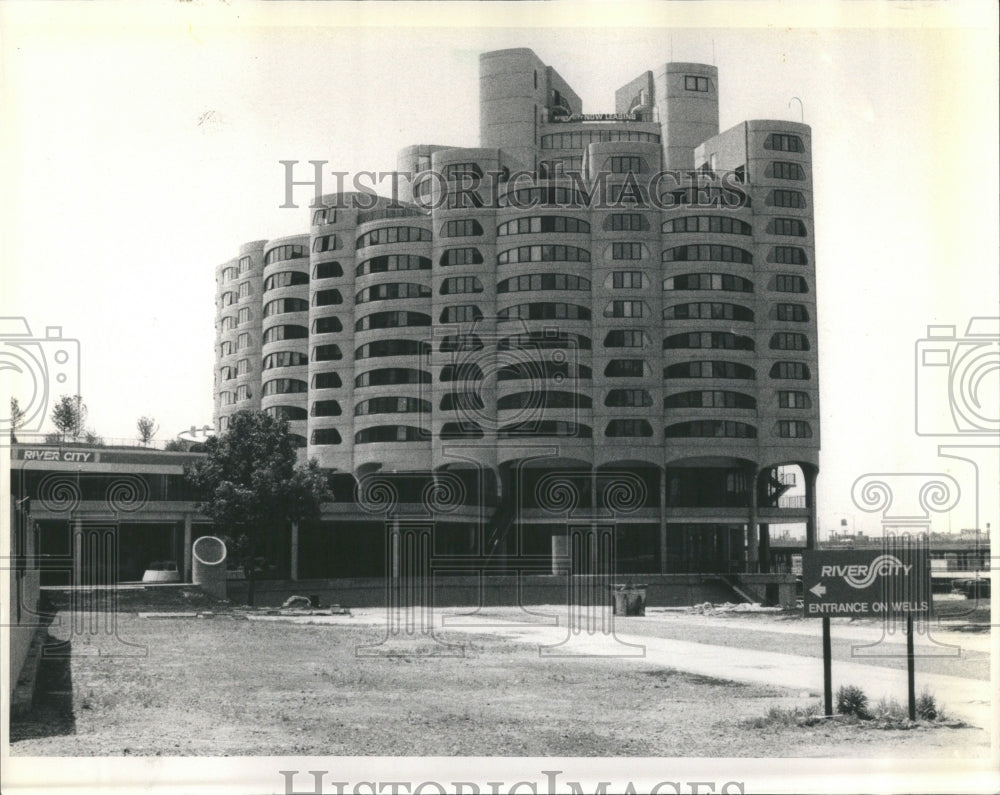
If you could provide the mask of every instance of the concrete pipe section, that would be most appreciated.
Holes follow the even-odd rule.
[[[225,599],[227,595],[226,563],[227,551],[225,544],[221,539],[213,536],[203,536],[194,541],[192,548],[192,580],[194,584],[199,586],[207,593],[220,599]]]

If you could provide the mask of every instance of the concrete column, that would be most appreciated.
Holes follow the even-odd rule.
[[[752,465],[747,468],[747,474],[749,493],[749,502],[747,532],[747,559],[745,563],[745,572],[752,573],[759,571],[758,511],[758,502],[757,481],[759,473],[759,469],[756,465]]]
[[[765,573],[770,572],[770,555],[769,532],[769,525],[765,523],[759,525],[759,558],[760,572]]]
[[[79,586],[83,584],[83,566],[84,544],[82,522],[79,518],[73,519],[72,547],[73,563],[73,574],[72,585]]]
[[[721,531],[722,535],[722,541],[721,548],[724,572],[728,574],[731,568],[731,542],[732,532],[729,526],[724,524]]]
[[[668,565],[667,523],[666,518],[666,472],[665,468],[660,468],[659,474],[660,486],[660,563],[661,573],[667,573]]]
[[[817,520],[815,492],[815,486],[819,468],[806,464],[800,464],[805,480],[805,500],[808,513],[806,532],[806,547],[810,550],[816,549],[817,543]]]
[[[192,581],[192,520],[190,514],[185,514],[183,522],[183,581],[188,583]]]
[[[290,560],[290,579],[296,582],[299,578],[299,526],[297,522],[291,522],[291,529]]]

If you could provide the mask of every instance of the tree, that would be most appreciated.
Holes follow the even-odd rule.
[[[81,396],[62,395],[53,408],[51,416],[52,422],[65,440],[67,433],[75,442],[84,432],[87,414],[87,407],[82,402]]]
[[[231,417],[229,428],[225,434],[209,438],[205,443],[206,457],[194,464],[185,466],[185,475],[199,496],[199,511],[212,518],[218,532],[245,540],[236,547],[237,558],[243,565],[248,577],[248,605],[254,605],[257,549],[289,523],[319,518],[322,503],[332,500],[324,474],[314,459],[304,466],[296,466],[296,450],[285,419],[275,419],[261,412],[240,411]]]
[[[16,432],[22,427],[26,420],[26,414],[24,410],[20,408],[19,402],[17,398],[12,396],[10,399],[10,443],[17,443],[17,439]]]
[[[146,447],[159,430],[159,426],[156,424],[155,419],[145,416],[143,416],[138,419],[136,424],[140,442]]]

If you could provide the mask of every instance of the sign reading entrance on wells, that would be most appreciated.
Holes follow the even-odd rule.
[[[930,608],[931,597],[929,556],[926,546],[894,545],[890,548],[874,548],[869,550],[807,551],[803,552],[803,604],[806,617],[841,616],[902,616],[908,614],[926,614]]]

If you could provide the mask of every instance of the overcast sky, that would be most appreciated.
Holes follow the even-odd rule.
[[[972,468],[937,455],[938,439],[914,434],[915,345],[931,323],[964,326],[971,316],[998,315],[997,43],[994,3],[918,8],[884,4],[826,5],[809,19],[802,8],[756,6],[759,17],[709,4],[661,4],[614,15],[637,28],[596,27],[597,5],[566,14],[560,3],[528,11],[492,4],[474,20],[526,27],[385,27],[403,13],[305,7],[175,4],[142,14],[131,7],[87,9],[71,4],[14,4],[0,6],[3,160],[2,314],[26,317],[35,335],[56,324],[80,345],[81,388],[94,430],[106,437],[134,437],[137,416],[154,415],[164,437],[212,420],[214,269],[245,241],[308,231],[307,189],[300,210],[279,209],[284,193],[282,160],[327,160],[331,171],[390,170],[398,149],[417,142],[475,146],[478,141],[478,55],[484,50],[529,46],[575,88],[588,112],[613,111],[615,88],[669,60],[712,62],[719,68],[722,130],[746,119],[800,119],[799,102],[813,131],[822,426],[819,522],[827,530],[844,518],[854,527],[878,530],[878,519],[852,506],[851,483],[868,472],[950,472],[963,486],[959,507],[935,520],[935,529],[969,527],[977,521]],[[995,476],[979,501],[979,523],[998,524]],[[433,26],[430,3],[409,20]],[[996,369],[984,387],[996,401]],[[451,14],[436,21],[458,25],[460,6]]]

